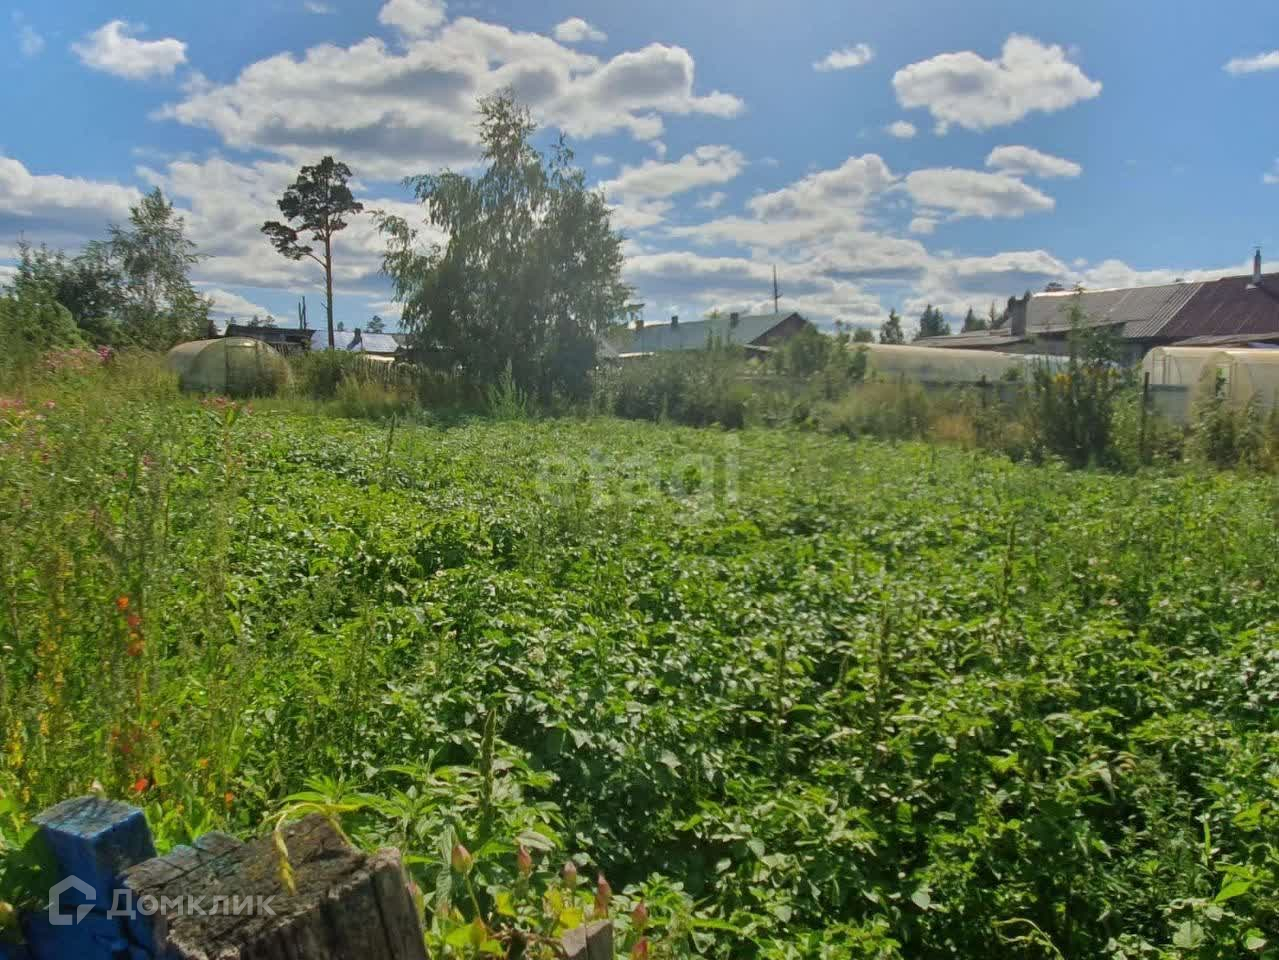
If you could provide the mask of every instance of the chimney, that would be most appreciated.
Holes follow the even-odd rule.
[[[1253,270],[1252,285],[1258,287],[1262,285],[1262,259],[1261,248],[1259,247],[1255,251]]]
[[[670,325],[672,329],[678,328],[679,323],[679,319],[678,315],[672,315],[670,321]]]

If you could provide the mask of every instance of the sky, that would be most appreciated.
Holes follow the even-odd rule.
[[[127,219],[129,206],[157,185],[178,207],[203,255],[193,277],[223,317],[273,316],[291,324],[301,295],[314,325],[322,310],[323,277],[313,262],[288,262],[273,251],[259,229],[300,167],[330,153],[353,168],[357,196],[369,208],[405,215],[438,242],[401,178],[445,169],[476,170],[475,100],[508,85],[533,112],[544,143],[563,132],[592,184],[605,192],[625,241],[625,275],[650,322],[718,310],[771,311],[775,267],[784,311],[797,310],[820,324],[878,325],[892,308],[911,320],[932,303],[957,327],[963,314],[1053,282],[1096,288],[1246,273],[1257,245],[1272,268],[1279,260],[1279,5],[1270,0],[970,1],[756,0],[225,0],[218,4],[144,0],[27,0],[8,9],[0,91],[0,278],[10,273],[19,240],[73,250]],[[370,217],[359,217],[336,242],[335,315],[351,330],[379,314],[394,328],[400,312],[379,269],[382,244]]]

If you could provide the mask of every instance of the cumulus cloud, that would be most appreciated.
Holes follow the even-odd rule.
[[[1252,56],[1231,59],[1224,67],[1225,71],[1234,75],[1242,75],[1279,69],[1279,50],[1273,51]]]
[[[849,69],[860,67],[870,63],[874,56],[873,48],[865,43],[859,43],[854,45],[833,51],[821,60],[814,62],[813,67],[820,72],[825,72]]]
[[[242,295],[220,288],[210,288],[202,285],[201,293],[213,300],[212,314],[220,318],[238,318],[246,320],[256,316],[264,318],[271,315],[271,311],[267,308],[249,300]]]
[[[173,38],[152,41],[140,40],[131,34],[142,32],[142,28],[122,20],[112,20],[73,45],[72,49],[84,64],[90,68],[130,79],[142,79],[154,76],[171,75],[178,66],[186,62],[186,43]]]
[[[746,158],[738,151],[723,145],[710,145],[700,147],[676,161],[649,160],[637,166],[625,166],[617,177],[601,185],[608,197],[669,197],[701,187],[725,183],[737,177],[746,165]]]
[[[593,156],[592,161],[595,166],[611,166],[614,162],[614,158],[605,154],[598,154],[598,153]]]
[[[915,171],[905,177],[906,190],[917,204],[930,209],[950,211],[952,217],[1015,218],[1026,214],[1052,210],[1056,204],[1052,198],[1012,176],[955,168],[940,168]]]
[[[908,226],[908,230],[912,233],[920,235],[930,235],[934,233],[938,222],[937,218],[923,216],[913,217]]]
[[[914,124],[903,120],[898,120],[888,125],[885,129],[890,135],[899,139],[910,139],[915,137],[918,131]]]
[[[1010,145],[997,147],[986,157],[986,166],[1004,173],[1017,176],[1034,176],[1042,178],[1051,178],[1055,177],[1072,178],[1078,177],[1082,172],[1082,166],[1072,161],[1045,153],[1026,146]]]
[[[213,130],[231,147],[270,151],[296,162],[310,162],[327,151],[344,157],[360,175],[388,180],[449,165],[466,165],[478,157],[475,99],[509,86],[540,122],[582,138],[623,131],[640,140],[655,140],[664,132],[663,115],[735,116],[744,106],[738,98],[720,92],[694,93],[694,60],[683,48],[655,44],[605,60],[580,53],[548,37],[465,18],[448,23],[398,52],[374,37],[346,47],[324,44],[297,56],[284,52],[247,66],[231,84],[198,84],[179,102],[166,107],[160,115]],[[394,0],[381,10],[402,25],[408,20],[408,8]],[[420,0],[411,9],[421,12]]]
[[[839,168],[813,173],[782,189],[753,197],[749,202],[750,209],[761,219],[785,218],[842,208],[859,210],[872,198],[896,182],[897,178],[877,154],[869,154],[859,157],[849,157]]]
[[[587,41],[601,43],[607,41],[607,35],[580,17],[572,17],[561,22],[553,29],[553,36],[562,43],[581,43]]]
[[[121,222],[128,217],[129,207],[142,199],[137,189],[116,183],[64,177],[56,174],[33,174],[18,160],[0,155],[0,235],[11,237],[23,232],[37,240],[58,244],[77,244],[90,236],[102,236],[108,222]]]
[[[712,210],[718,209],[724,203],[727,198],[727,194],[721,191],[715,191],[698,200],[697,205],[698,208]]]
[[[388,0],[379,11],[378,18],[379,22],[398,31],[407,38],[417,38],[425,36],[444,22],[446,18],[446,5],[444,0]]]
[[[1068,59],[1066,51],[1058,45],[1045,45],[1030,36],[1012,35],[1006,40],[1000,57],[990,61],[971,51],[946,53],[907,66],[895,72],[893,83],[899,103],[906,108],[925,108],[931,113],[943,134],[952,123],[977,132],[1016,122],[1032,112],[1055,112],[1099,95],[1103,87]]]

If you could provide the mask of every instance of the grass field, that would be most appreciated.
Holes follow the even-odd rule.
[[[956,449],[850,441],[787,429],[726,432],[606,420],[389,425],[146,397],[53,394],[0,408],[0,729],[0,823],[12,842],[38,808],[99,784],[142,805],[164,844],[220,826],[251,834],[274,812],[311,805],[338,812],[356,840],[402,845],[425,896],[437,955],[473,955],[458,931],[480,910],[488,925],[572,923],[572,905],[540,898],[562,894],[561,864],[576,855],[584,882],[605,871],[621,915],[641,896],[651,909],[652,956],[783,957],[1227,957],[1279,955],[1279,501],[1275,481],[1220,474],[1118,476],[1025,466]],[[445,855],[457,838],[476,856],[473,872],[460,879]],[[10,856],[0,900],[20,895],[21,864]],[[517,869],[516,845],[530,847],[537,867],[529,881]]]

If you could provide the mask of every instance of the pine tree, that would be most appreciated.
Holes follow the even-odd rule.
[[[881,327],[879,334],[879,343],[884,344],[903,344],[905,340],[900,317],[895,310],[890,310],[890,315]]]
[[[970,332],[987,330],[987,322],[985,318],[980,317],[975,314],[974,310],[970,307],[967,312],[962,327],[962,332]]]

